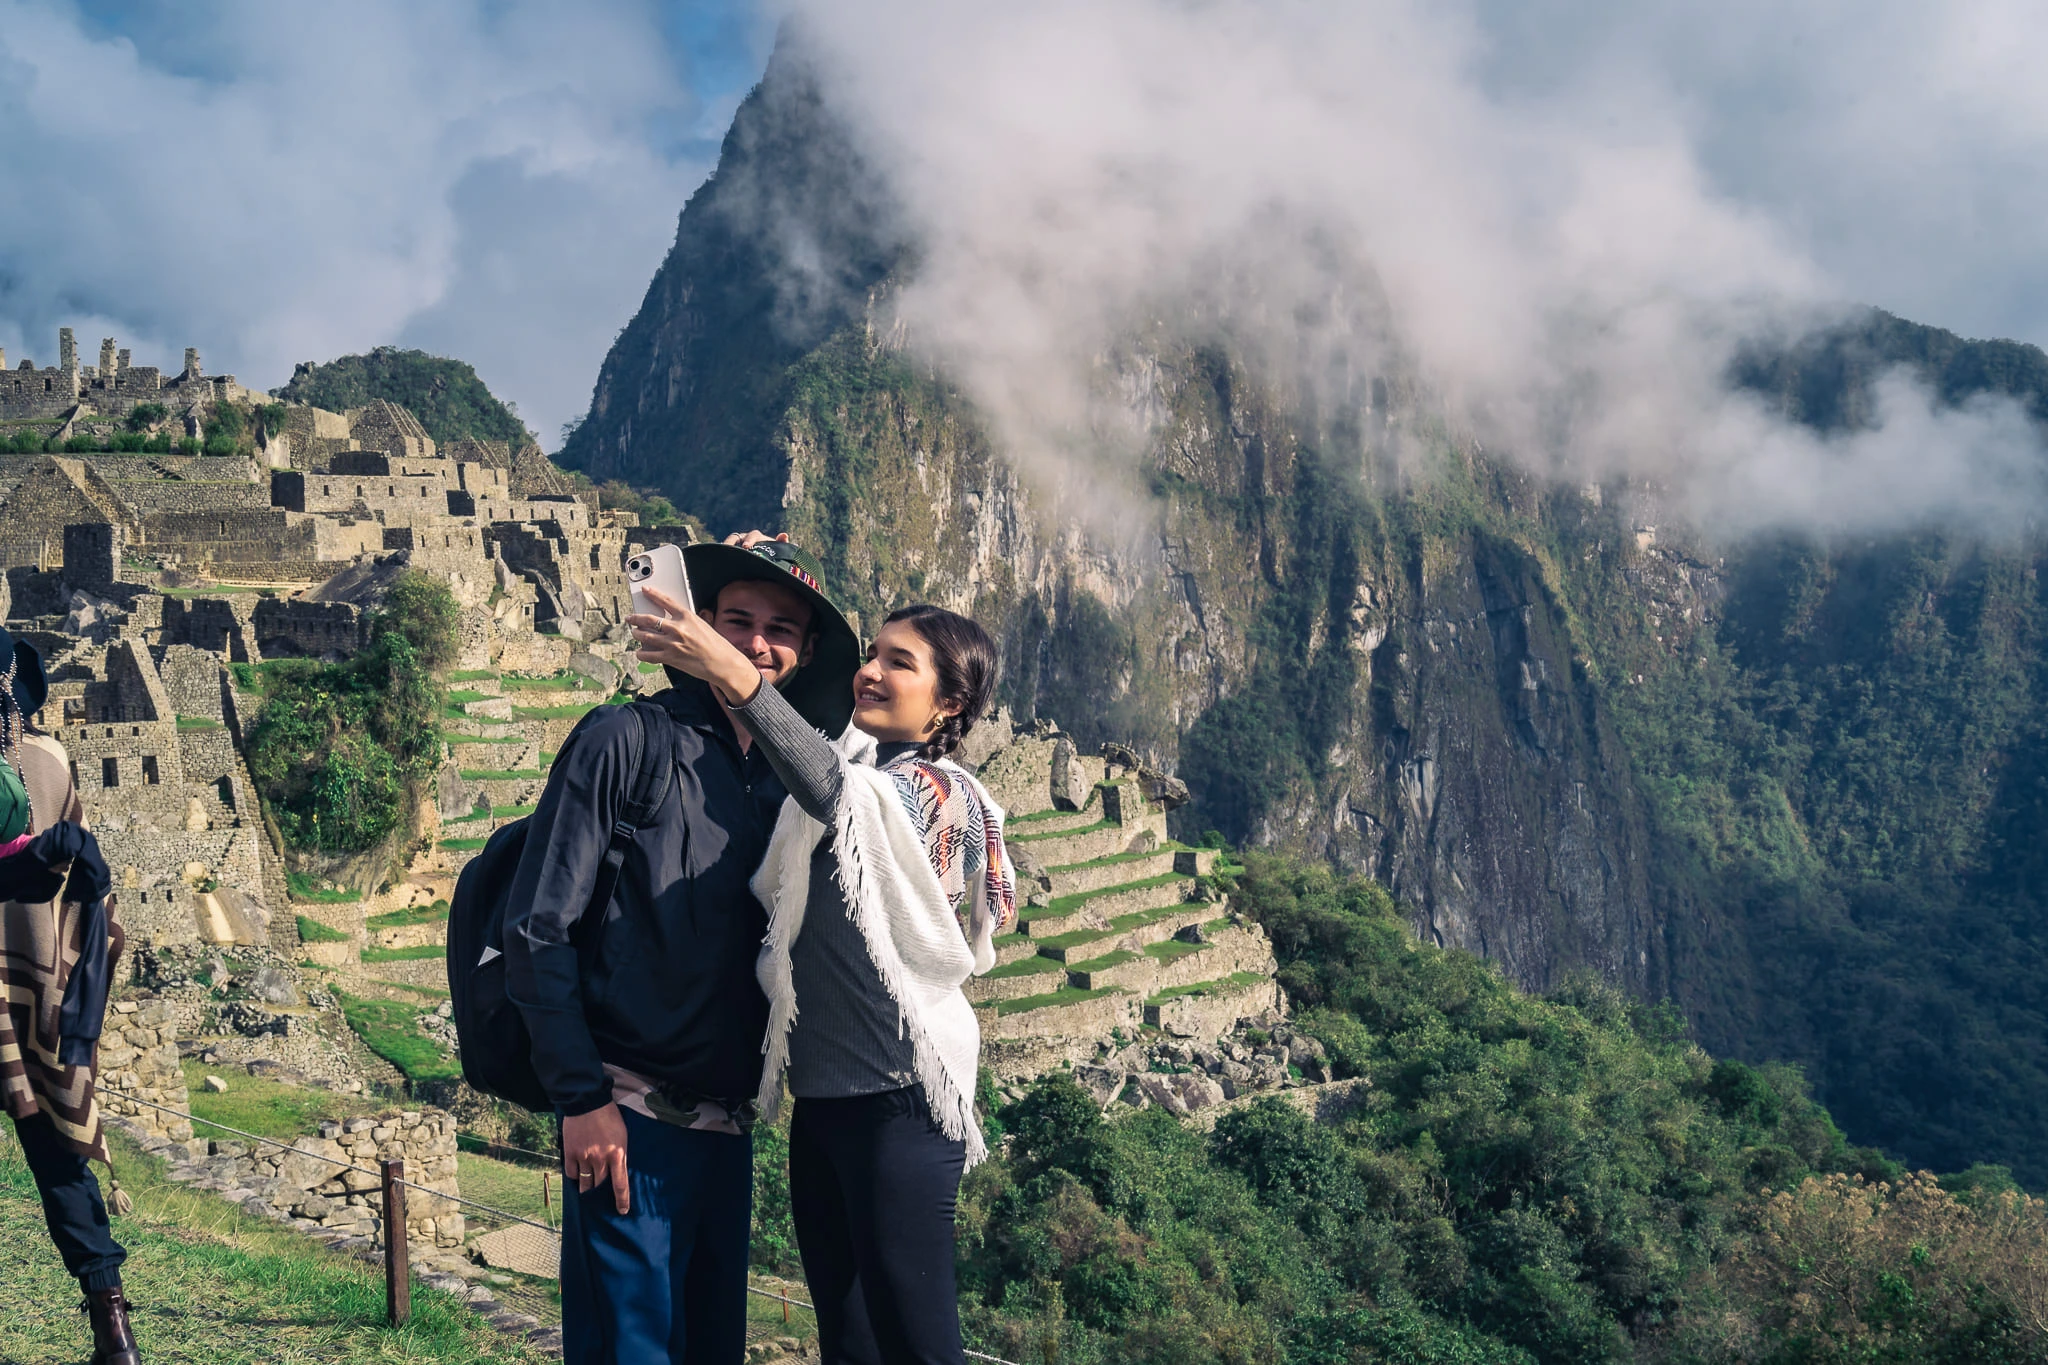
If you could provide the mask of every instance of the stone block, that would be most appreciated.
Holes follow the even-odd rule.
[[[291,1153],[286,1155],[279,1169],[278,1179],[293,1189],[310,1190],[327,1186],[341,1173],[331,1160],[345,1160],[345,1154],[336,1142],[316,1137],[304,1137],[294,1143]]]

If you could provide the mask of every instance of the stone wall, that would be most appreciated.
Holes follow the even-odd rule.
[[[147,1132],[180,1143],[194,1137],[189,1115],[189,1095],[180,1069],[176,1026],[171,1008],[160,1001],[115,1001],[110,1007],[99,1048],[98,1102],[105,1113],[125,1117]],[[139,1104],[138,1099],[182,1111],[183,1117]]]
[[[210,1143],[210,1156],[200,1164],[204,1175],[246,1192],[240,1203],[252,1198],[294,1219],[382,1243],[385,1237],[380,1161],[393,1158],[405,1162],[404,1180],[428,1188],[406,1190],[407,1239],[445,1248],[461,1246],[466,1222],[452,1196],[458,1195],[456,1125],[453,1115],[428,1108],[322,1123],[318,1135],[301,1138],[288,1149],[223,1137]]]
[[[225,697],[227,673],[216,655],[188,644],[172,644],[164,647],[158,671],[163,687],[176,715],[224,721],[226,716]],[[187,746],[201,732],[184,736]]]

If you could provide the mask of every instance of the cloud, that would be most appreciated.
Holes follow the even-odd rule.
[[[337,7],[246,2],[177,9],[174,23],[32,0],[0,0],[0,107],[6,191],[0,195],[0,345],[54,364],[56,327],[73,325],[89,358],[102,335],[118,335],[142,363],[177,364],[184,345],[199,345],[209,368],[263,388],[283,383],[295,363],[391,343],[425,346],[467,360],[548,439],[583,406],[610,335],[630,316],[672,235],[675,209],[708,170],[734,96],[728,71],[688,72],[659,7],[627,0],[560,6],[522,0],[418,5],[372,0]]]
[[[1907,180],[1950,148],[1943,139],[2040,100],[1996,42],[1956,18],[1917,16],[1873,77],[1913,81],[1838,110],[1869,50],[1845,5],[1799,19],[1741,0],[1707,20],[1588,2],[1518,10],[1405,0],[1315,4],[1249,0],[815,0],[801,19],[836,108],[851,122],[915,228],[920,263],[896,302],[910,338],[978,397],[1014,453],[1057,474],[1085,471],[1114,446],[1146,337],[1219,337],[1323,405],[1362,402],[1372,375],[1415,374],[1461,426],[1550,474],[1651,477],[1693,513],[1737,529],[1778,522],[1866,525],[2039,506],[2038,437],[1998,403],[1940,414],[1903,378],[1883,386],[1880,431],[1832,440],[1785,427],[1722,383],[1729,359],[1747,336],[1793,333],[1829,318],[1868,276],[1851,223],[1863,200],[1913,202]],[[1825,78],[1800,76],[1798,54],[1759,60],[1784,35],[1850,44]],[[1743,80],[1759,83],[1793,122],[1785,149],[1763,152],[1770,100],[1745,105]],[[1792,179],[1803,164],[1836,158],[1821,204],[1802,207]],[[1938,211],[1885,240],[1917,252],[1957,225]],[[1989,3],[1960,8],[2021,35],[2033,22],[2018,7]],[[1995,145],[2040,148],[2039,108]],[[1904,20],[1908,7],[1881,0],[1875,12]]]

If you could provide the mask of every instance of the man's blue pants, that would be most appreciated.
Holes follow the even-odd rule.
[[[681,1365],[740,1365],[745,1353],[746,1277],[750,1237],[752,1182],[750,1138],[676,1127],[624,1109],[631,1212],[620,1217],[609,1183],[580,1194],[572,1185],[565,1191],[561,1272],[565,1365],[636,1365],[666,1361]]]

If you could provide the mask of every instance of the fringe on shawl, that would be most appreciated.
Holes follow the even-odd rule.
[[[887,848],[881,795],[873,784],[875,769],[858,761],[873,756],[874,740],[851,727],[837,747],[847,768],[835,825],[837,881],[884,987],[899,1007],[899,1019],[912,1044],[915,1071],[941,1132],[965,1146],[965,1169],[971,1169],[988,1155],[985,1140],[973,1112],[972,1080],[964,1091],[948,1070],[920,1010],[906,1005],[905,969],[889,935],[880,901],[885,884],[873,866],[873,847]],[[765,1065],[756,1107],[771,1119],[779,1110],[789,1037],[798,1015],[789,953],[807,910],[809,860],[825,827],[788,801],[770,843],[777,881],[770,904],[770,926],[757,976],[770,1000],[770,1020],[764,1044]],[[769,870],[765,864],[755,881]]]

